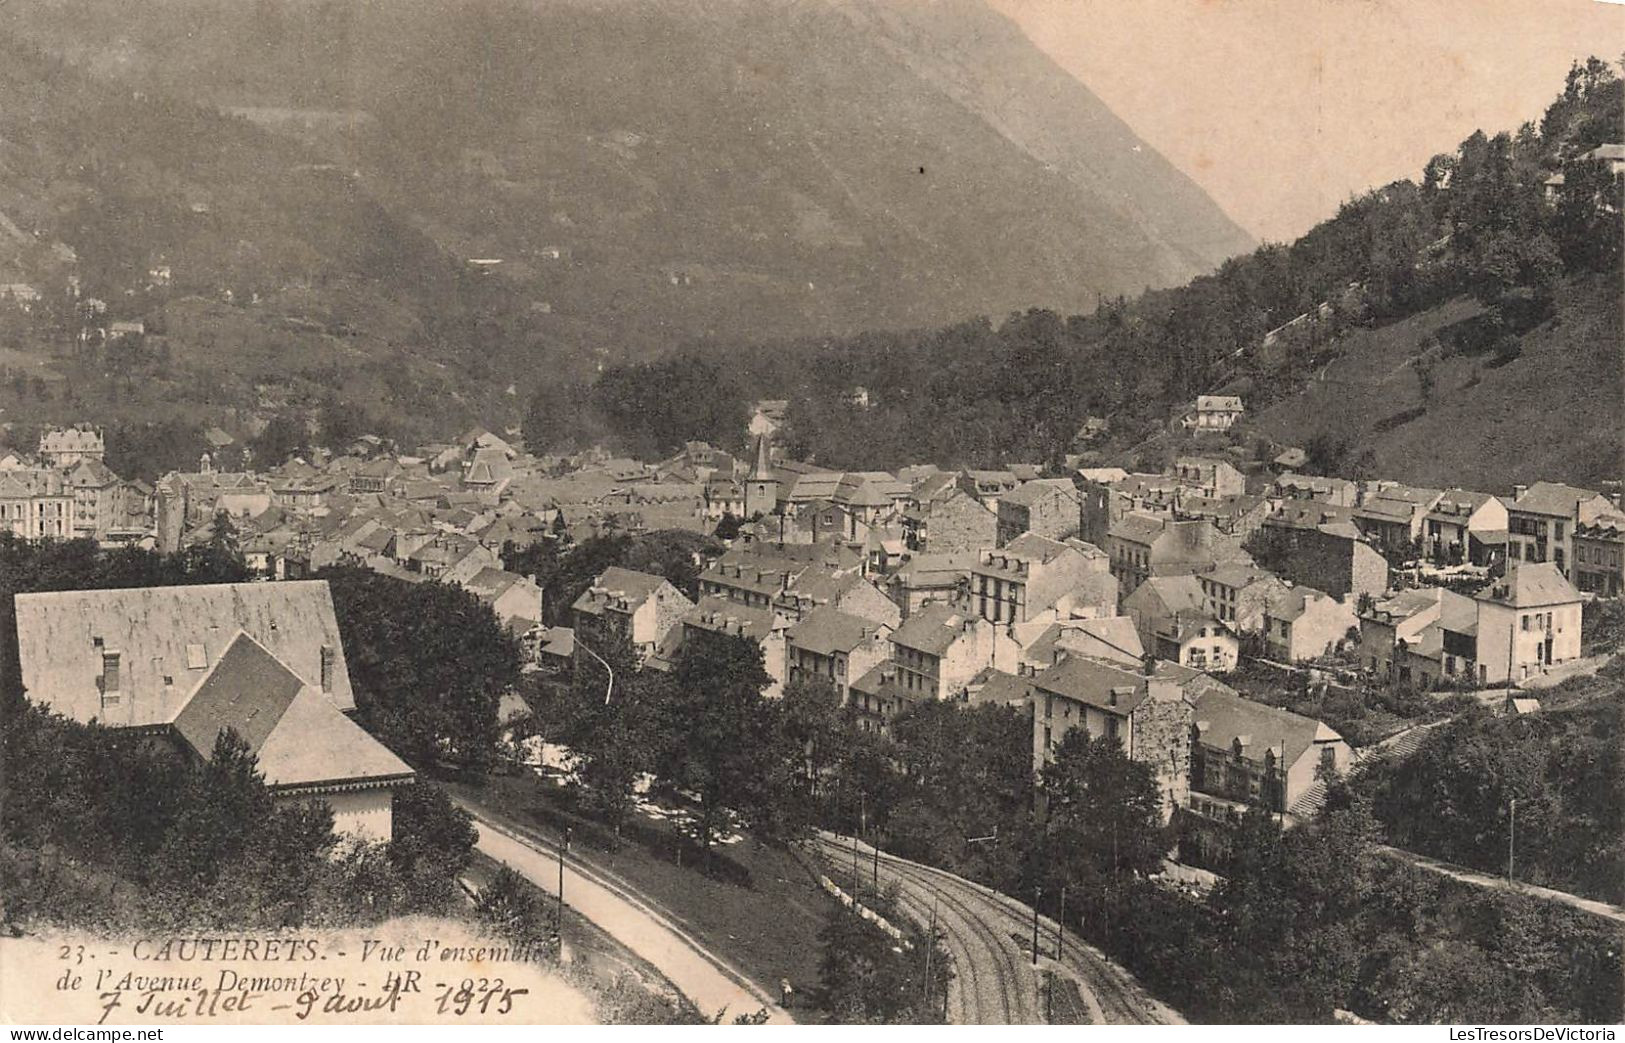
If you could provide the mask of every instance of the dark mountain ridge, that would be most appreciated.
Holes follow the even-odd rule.
[[[568,2],[267,0],[245,5],[166,0],[132,9],[114,0],[57,0],[0,11],[0,24],[106,81],[237,113],[348,171],[392,219],[414,227],[456,259],[487,258],[531,317],[517,333],[551,363],[580,368],[601,359],[648,356],[695,337],[784,336],[915,326],[1035,306],[1086,311],[1104,297],[1182,283],[1252,243],[1207,197],[1006,21],[975,0],[685,0],[644,4]]]

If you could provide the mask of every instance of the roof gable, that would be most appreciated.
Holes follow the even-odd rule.
[[[305,683],[246,633],[239,631],[224,653],[197,686],[173,723],[177,732],[200,757],[210,758],[219,734],[229,728],[235,731],[257,755]]]

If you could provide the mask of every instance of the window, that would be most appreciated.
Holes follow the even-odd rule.
[[[120,689],[120,654],[116,652],[104,652],[102,658],[102,692],[107,693],[117,693]]]
[[[207,658],[205,649],[202,644],[188,644],[186,647],[187,665],[189,669],[204,669],[207,665]]]

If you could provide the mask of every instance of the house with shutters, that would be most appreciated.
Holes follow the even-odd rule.
[[[1497,496],[1453,487],[1443,492],[1437,502],[1425,513],[1422,531],[1424,553],[1436,562],[1490,565],[1494,550],[1503,549],[1508,520],[1507,505]]]
[[[1425,517],[1443,495],[1442,490],[1408,486],[1396,483],[1380,483],[1377,488],[1368,493],[1353,511],[1353,522],[1357,529],[1379,547],[1396,551],[1407,551],[1422,538]]]
[[[1190,806],[1199,813],[1219,818],[1257,803],[1276,813],[1288,813],[1315,785],[1321,772],[1331,769],[1345,774],[1352,763],[1352,750],[1339,733],[1317,720],[1245,698],[1227,690],[1212,688],[1195,699],[1190,754]]]
[[[1247,563],[1251,560],[1241,548],[1239,539],[1221,533],[1205,520],[1176,520],[1130,512],[1111,526],[1104,549],[1110,558],[1110,569],[1125,596],[1130,594],[1149,578],[1156,576],[1187,575],[1206,573],[1223,564]]]
[[[942,700],[961,693],[978,673],[987,668],[1015,671],[1019,649],[1006,630],[962,608],[933,603],[913,614],[890,635],[891,659],[899,686],[922,698]]]
[[[234,730],[255,754],[267,785],[280,801],[322,801],[332,809],[336,831],[373,839],[389,839],[393,791],[415,780],[413,770],[348,718],[356,706],[328,586],[323,580],[30,593],[15,595],[20,672],[26,698],[65,716],[168,741],[183,755],[207,759],[223,731]]]
[[[955,553],[916,553],[909,556],[887,579],[885,585],[886,593],[899,608],[900,618],[905,619],[930,603],[953,603],[965,597],[969,591],[971,570],[980,557],[976,552]]]
[[[1347,639],[1351,630],[1359,631],[1354,599],[1337,599],[1309,587],[1295,586],[1273,592],[1268,599],[1264,615],[1263,635],[1270,657],[1287,662],[1297,662],[1317,658],[1334,650]]]
[[[1186,491],[1193,494],[1213,499],[1244,494],[1246,483],[1245,476],[1229,462],[1219,458],[1196,456],[1183,456],[1177,458],[1167,469],[1168,476],[1177,479]]]
[[[911,551],[937,554],[972,553],[997,544],[999,516],[974,495],[963,488],[955,474],[939,474],[924,476],[915,483],[901,517],[905,548]]]
[[[1027,532],[1002,548],[984,550],[971,570],[969,604],[977,614],[994,623],[1017,624],[1074,617],[1114,616],[1119,587],[1100,549],[1076,541],[1060,542]]]
[[[1070,479],[1037,479],[1025,483],[999,498],[997,508],[997,546],[1004,546],[1026,531],[1052,539],[1061,539],[1078,532],[1080,505],[1078,492]]]
[[[1068,732],[1083,727],[1091,737],[1115,738],[1127,756],[1145,764],[1155,773],[1158,791],[1163,795],[1165,816],[1188,799],[1192,732],[1198,696],[1213,687],[1229,690],[1207,675],[1166,662],[1152,662],[1138,669],[1081,655],[1067,655],[1029,680],[1032,705],[1034,772],[1053,762],[1055,750]]]
[[[1507,505],[1507,559],[1528,563],[1552,562],[1565,577],[1572,579],[1574,574],[1574,532],[1577,526],[1592,525],[1603,518],[1619,513],[1619,507],[1601,493],[1553,482],[1538,482],[1528,487],[1514,486],[1514,499]]]
[[[1202,395],[1197,398],[1194,409],[1185,417],[1184,425],[1199,432],[1228,432],[1244,413],[1242,398],[1236,396],[1214,395]]]
[[[105,455],[105,440],[101,430],[87,424],[80,424],[72,427],[48,430],[41,434],[38,445],[38,454],[41,464],[46,467],[62,469],[86,460],[102,463]]]
[[[1442,588],[1418,588],[1370,603],[1359,615],[1360,637],[1358,656],[1361,667],[1378,679],[1419,686],[1451,682],[1495,683],[1479,666],[1480,642],[1478,634],[1482,614],[1477,600]]]
[[[572,605],[574,638],[579,660],[585,644],[591,653],[619,641],[626,641],[640,658],[646,658],[657,650],[668,634],[695,605],[664,577],[614,566],[602,572]]]
[[[1489,584],[1473,596],[1477,604],[1476,658],[1481,684],[1518,683],[1558,665],[1581,657],[1581,620],[1584,598],[1553,561],[1514,565],[1509,561],[1507,574]]]
[[[1615,514],[1597,518],[1593,523],[1576,525],[1574,532],[1574,583],[1579,590],[1603,597],[1618,597],[1625,592],[1625,515]]]
[[[1265,612],[1271,597],[1286,590],[1288,586],[1273,574],[1254,565],[1237,564],[1221,566],[1196,577],[1209,609],[1219,620],[1240,633],[1261,632],[1265,625]]]
[[[851,684],[890,658],[889,627],[827,606],[818,609],[790,629],[787,635],[787,682],[792,684],[804,679],[824,678],[832,683],[840,695],[843,705],[847,703]]]

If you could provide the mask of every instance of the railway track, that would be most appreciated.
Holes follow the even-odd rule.
[[[980,911],[974,900],[949,887],[936,888],[899,870],[882,853],[882,888],[895,879],[899,882],[899,901],[903,913],[922,926],[929,924],[934,917],[953,962],[955,975],[948,988],[949,1021],[962,1024],[1028,1024],[1043,1023],[1037,1012],[1037,988],[1033,972],[1021,947]],[[828,837],[819,838],[819,848],[829,864],[829,876],[839,884],[851,885],[851,843]],[[860,852],[860,880],[867,884],[873,849],[864,846]]]
[[[1032,908],[1015,899],[949,873],[880,852],[881,885],[896,881],[905,912],[922,924],[929,922],[932,897],[938,901],[938,922],[947,937],[961,987],[957,999],[950,988],[950,1019],[962,1023],[1043,1023],[1039,991],[1040,980],[1032,965],[1030,946]],[[1059,968],[1053,958],[1057,925],[1048,917],[1040,917],[1040,950],[1043,963],[1077,982],[1092,1017],[1109,1024],[1180,1024],[1184,1019],[1154,998],[1126,971],[1069,931]],[[818,842],[835,869],[831,876],[839,882],[843,859],[850,865],[852,841],[823,833]],[[860,860],[866,870],[871,867],[875,849],[859,844]]]

